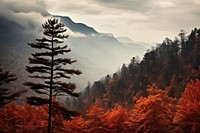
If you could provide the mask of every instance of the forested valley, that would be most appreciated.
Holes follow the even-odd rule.
[[[62,58],[64,54],[72,51],[66,46],[57,46],[63,43],[63,39],[69,37],[61,34],[65,32],[64,25],[59,23],[56,19],[52,19],[43,24],[45,38],[37,39],[37,42],[28,44],[33,48],[47,50],[47,52],[44,51],[33,53],[29,61],[30,65],[25,69],[31,74],[30,78],[43,79],[37,83],[29,82],[23,83],[38,94],[34,96],[28,96],[26,100],[21,104],[16,103],[15,99],[21,95],[22,96],[27,91],[19,91],[12,94],[9,90],[9,83],[16,81],[16,75],[4,71],[0,68],[0,132],[13,133],[29,133],[40,132],[59,133],[63,132],[84,133],[110,133],[114,132],[127,133],[131,132],[144,133],[166,133],[170,132],[179,133],[186,133],[190,132],[197,133],[200,131],[200,73],[200,29],[194,28],[188,36],[183,29],[174,40],[167,38],[160,44],[147,51],[141,60],[137,57],[132,57],[130,64],[123,64],[121,68],[115,73],[111,75],[107,75],[98,81],[88,84],[81,93],[75,92],[75,84],[61,81],[58,79],[69,79],[72,74],[78,75],[82,72],[73,68],[67,69],[61,67],[65,65],[71,65],[77,61],[67,58]],[[64,103],[60,103],[57,97],[64,94],[68,94]],[[44,75],[32,75],[36,72],[42,73]],[[47,94],[48,97],[41,97]],[[55,58],[60,54],[59,58]],[[38,64],[41,66],[33,66]]]

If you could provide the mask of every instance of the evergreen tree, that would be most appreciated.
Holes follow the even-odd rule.
[[[16,98],[17,97],[21,95],[19,94],[23,94],[21,93],[25,91],[19,91],[14,93],[13,94],[9,88],[6,87],[9,87],[5,85],[7,85],[11,82],[16,80],[17,79],[16,76],[17,75],[11,74],[8,72],[3,72],[3,71],[0,67],[0,108],[2,108],[7,104],[10,102],[15,100]]]
[[[81,74],[81,71],[69,68],[63,67],[68,64],[69,65],[76,62],[76,60],[72,60],[69,58],[65,58],[63,55],[70,52],[71,48],[70,50],[67,45],[62,44],[64,39],[69,37],[66,35],[62,34],[67,31],[66,30],[63,24],[59,23],[57,19],[50,19],[41,26],[45,29],[44,30],[43,34],[46,36],[41,39],[36,39],[36,43],[31,43],[27,44],[29,45],[33,48],[37,49],[41,49],[41,52],[37,52],[33,54],[31,58],[29,58],[29,61],[30,65],[26,67],[26,69],[31,75],[28,77],[36,79],[35,82],[28,82],[24,83],[25,85],[30,87],[30,89],[41,95],[27,97],[28,104],[29,103],[33,105],[42,105],[47,104],[49,105],[48,114],[49,112],[48,125],[48,132],[50,133],[52,129],[52,111],[56,104],[53,102],[52,98],[58,96],[64,96],[68,95],[78,97],[79,93],[75,93],[74,91],[76,87],[74,83],[66,83],[65,81],[66,79],[70,79],[70,75],[76,74],[77,75]]]

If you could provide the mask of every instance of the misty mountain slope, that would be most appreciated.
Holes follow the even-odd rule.
[[[66,25],[68,30],[66,33],[70,35],[68,40],[67,38],[64,43],[69,45],[72,50],[69,54],[65,55],[66,56],[79,61],[72,66],[69,67],[80,69],[83,73],[82,75],[78,76],[74,76],[70,82],[75,82],[78,88],[84,88],[88,81],[92,82],[104,76],[105,74],[112,73],[119,67],[124,63],[129,62],[132,57],[137,55],[142,56],[146,50],[146,48],[142,46],[133,44],[134,45],[127,45],[117,40],[112,34],[98,33],[94,28],[90,27],[85,24],[76,23],[72,21],[69,17],[57,16],[56,15],[56,19],[60,17],[60,21]],[[9,69],[13,72],[17,74],[19,84],[31,79],[27,79],[27,74],[25,71],[25,67],[28,63],[28,59],[34,51],[26,44],[30,42],[35,42],[35,38],[43,38],[42,31],[41,23],[35,22],[31,23],[29,27],[23,25],[11,19],[9,20],[2,18],[0,32],[1,38],[0,42],[1,54],[0,60],[3,67]],[[5,27],[9,27],[7,31]],[[84,35],[79,36],[80,33]]]
[[[86,69],[96,70],[91,72],[91,75],[96,74],[98,75],[94,76],[93,76],[91,81],[97,80],[98,78],[102,77],[106,74],[110,73],[110,74],[117,70],[117,68],[121,66],[121,64],[125,63],[130,61],[130,60],[133,56],[142,55],[146,50],[145,48],[141,47],[139,48],[134,46],[127,46],[119,42],[112,37],[106,36],[101,37],[99,36],[87,36],[89,37],[84,37],[76,38],[70,37],[69,40],[70,46],[74,51],[71,53],[73,57],[77,57],[78,61],[77,64],[80,64],[81,67],[84,62],[86,61],[80,59],[83,59],[78,57],[82,57],[87,59],[94,64],[91,69],[91,67],[87,66],[89,67]],[[84,71],[83,69],[83,73],[84,75]]]
[[[30,50],[26,44],[29,39],[30,41],[30,38],[29,37],[34,35],[28,34],[27,35],[26,29],[19,24],[15,22],[2,17],[0,17],[0,48],[1,52],[0,53],[0,57],[1,65],[4,66],[5,66],[10,69],[13,67],[15,67],[16,64],[24,62],[24,60],[26,56]]]
[[[12,40],[13,39],[13,40],[18,41],[20,41],[20,39],[14,35],[18,34],[22,34],[24,31],[25,30],[24,27],[23,27],[17,23],[13,21],[7,19],[3,17],[0,17],[0,29],[1,29],[0,31],[1,43],[4,43],[2,42],[7,43],[12,42]],[[12,39],[11,39],[9,38],[13,38]]]
[[[140,56],[144,54],[146,50],[147,49],[142,46],[134,45],[126,45],[120,42],[116,39],[114,37],[108,36],[105,34],[104,36],[100,35],[83,37],[75,38],[69,38],[70,44],[71,42],[71,47],[76,51],[78,51],[75,53],[81,54],[79,55],[85,56],[91,59],[95,58],[96,57],[98,58],[99,56],[99,60],[95,63],[103,63],[107,57],[107,59],[115,59],[111,61],[115,61],[116,60],[118,62],[122,61],[121,64],[116,65],[119,66],[123,63],[129,61],[134,56],[138,55]],[[116,69],[116,67],[112,69]],[[80,41],[82,42],[77,42]],[[93,57],[90,56],[92,55]]]
[[[131,39],[128,37],[117,37],[117,38],[121,43],[129,45],[135,45],[139,47],[143,46],[144,47],[147,49],[152,48],[150,47],[156,44],[150,44],[142,42],[136,42]]]
[[[97,32],[98,31],[94,30],[94,28],[88,26],[82,23],[76,23],[71,20],[71,18],[64,16],[66,17],[60,16],[54,16],[59,18],[60,18],[60,19],[64,24],[66,26],[72,31],[74,32],[78,32],[86,35],[91,34],[97,34]]]
[[[17,81],[15,82],[14,83],[16,87],[14,88],[20,89],[24,87],[23,84],[23,83],[27,78],[27,74],[25,71],[26,66],[28,63],[28,56],[30,56],[31,50],[27,43],[32,41],[36,39],[35,38],[36,36],[31,32],[20,24],[16,22],[3,17],[0,17],[0,64],[4,70],[6,70],[17,75]]]
[[[166,90],[167,94],[172,97],[180,98],[184,90],[188,83],[196,80],[197,82],[200,78],[200,29],[194,28],[189,35],[184,37],[186,39],[178,38],[174,40],[167,38],[160,44],[145,53],[143,59],[139,62],[137,58],[133,58],[129,64],[123,66],[116,72],[111,75],[105,75],[104,78],[97,80],[92,84],[88,84],[88,86],[82,91],[82,95],[76,99],[66,99],[66,103],[72,102],[71,108],[77,109],[82,111],[86,110],[95,104],[106,109],[111,109],[117,105],[120,105],[128,107],[134,106],[138,99],[145,97],[149,95],[147,89],[152,85],[164,90]]]

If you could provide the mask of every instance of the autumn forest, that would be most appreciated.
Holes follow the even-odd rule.
[[[68,53],[73,52],[67,45],[64,45],[64,40],[67,41],[68,35],[63,34],[68,31],[64,25],[56,19],[50,19],[42,25],[44,36],[32,43],[27,43],[33,50],[31,55],[26,59],[30,62],[25,68],[30,80],[22,84],[29,89],[14,90],[11,84],[16,82],[17,76],[11,71],[5,71],[0,68],[0,132],[4,133],[33,133],[37,132],[42,133],[46,132],[51,133],[114,133],[182,133],[198,133],[200,130],[200,39],[200,29],[194,28],[189,34],[182,30],[178,34],[178,36],[173,39],[166,38],[163,42],[147,50],[142,59],[138,57],[132,57],[131,61],[127,64],[123,64],[120,69],[111,75],[106,75],[99,80],[84,87],[82,92],[77,92],[75,84],[70,81],[71,76],[82,75],[81,68],[75,69],[70,66],[78,61],[68,56]],[[20,102],[15,101],[19,96],[25,99]],[[60,96],[65,97],[64,103],[59,100]],[[26,95],[31,92],[32,95]]]

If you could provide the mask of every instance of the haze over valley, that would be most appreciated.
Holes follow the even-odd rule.
[[[42,15],[39,15],[39,20],[43,20],[54,17],[59,19],[67,28],[67,33],[70,37],[64,41],[72,50],[69,55],[65,55],[71,58],[77,60],[74,66],[76,68],[80,68],[83,73],[80,77],[73,76],[72,79],[77,85],[78,90],[83,89],[87,84],[87,82],[92,82],[101,78],[108,74],[111,74],[117,70],[124,63],[128,63],[132,57],[138,56],[141,58],[148,48],[150,48],[150,44],[147,44],[139,42],[133,42],[130,38],[126,37],[121,37],[117,38],[111,33],[100,33],[93,28],[82,23],[77,23],[73,21],[70,17],[66,16],[55,16],[47,13],[38,12]],[[16,20],[12,15],[19,15],[14,12],[13,13],[5,16],[0,16],[0,26],[1,30],[0,32],[1,38],[0,42],[1,54],[0,60],[1,60],[2,67],[8,70],[12,70],[14,72],[19,76],[18,81],[22,83],[27,79],[27,74],[24,69],[28,63],[28,58],[31,54],[32,50],[28,47],[27,43],[34,42],[36,38],[42,38],[42,32],[41,21],[31,21],[32,19],[29,15],[23,16],[23,20]]]

